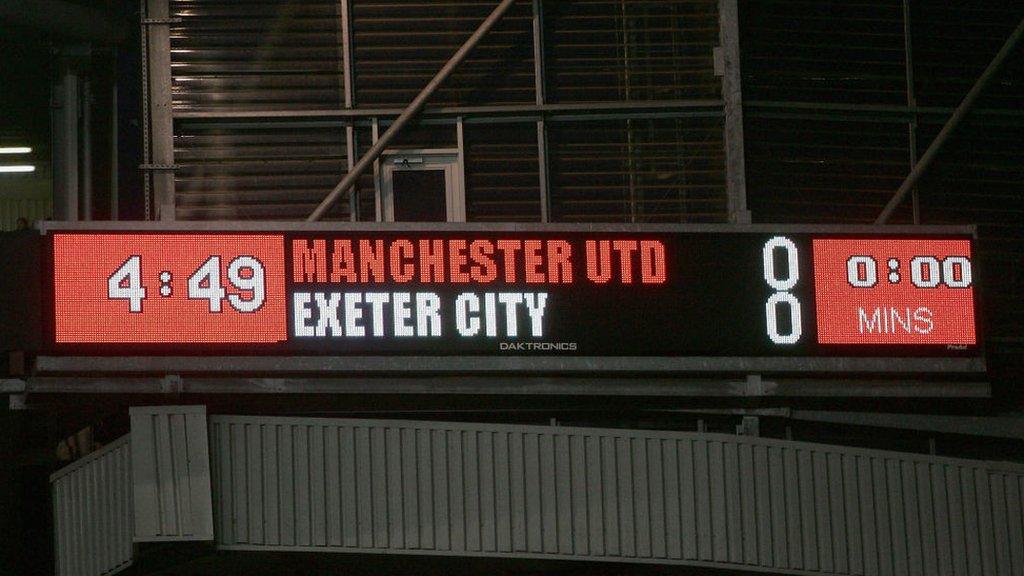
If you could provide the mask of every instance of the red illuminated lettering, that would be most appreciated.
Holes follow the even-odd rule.
[[[522,242],[518,240],[497,240],[497,249],[502,252],[503,258],[505,281],[509,283],[516,283],[516,261],[515,256],[516,252],[522,248]]]
[[[463,269],[467,264],[467,257],[466,252],[468,243],[464,240],[451,240],[449,257],[451,282],[456,283],[467,283],[470,279],[470,274]]]
[[[611,243],[615,249],[619,251],[620,259],[620,265],[621,279],[623,284],[632,284],[632,255],[637,249],[637,242],[633,240],[616,240]]]
[[[298,282],[327,282],[326,240],[314,240],[311,248],[307,240],[293,240],[293,281]]]
[[[351,242],[350,240],[335,240],[333,244],[332,267],[330,278],[330,282],[339,282],[343,279],[347,282],[357,282],[357,274]]]
[[[588,280],[600,284],[607,283],[611,277],[611,248],[610,241],[604,240],[598,241],[588,240],[585,244],[586,249],[587,271]]]
[[[371,245],[370,240],[359,240],[360,277],[361,282],[384,282],[384,255],[383,240],[377,240]],[[373,280],[369,279],[372,272]]]
[[[571,284],[573,280],[572,276],[571,255],[571,246],[567,241],[561,240],[553,240],[548,242],[547,248],[548,268],[548,280],[552,283],[562,283]]]
[[[473,281],[484,283],[488,283],[494,281],[497,276],[496,266],[492,257],[494,253],[494,248],[491,242],[483,240],[475,240],[470,245],[470,257],[475,264],[471,267],[470,274]]]
[[[541,254],[542,242],[538,240],[525,240],[524,245],[525,273],[525,279],[527,283],[543,283],[546,279],[545,275],[540,269],[544,261]]]
[[[392,277],[395,281],[404,283],[412,280],[415,274],[415,267],[409,260],[413,257],[414,245],[408,240],[400,239],[393,242],[391,246],[390,261],[390,269]]]
[[[420,254],[420,274],[421,282],[427,283],[432,282],[445,282],[444,263],[444,244],[443,240],[419,240]]]
[[[641,272],[641,279],[643,283],[650,284],[660,284],[666,282],[665,257],[665,249],[663,243],[659,241],[645,240],[640,242]]]

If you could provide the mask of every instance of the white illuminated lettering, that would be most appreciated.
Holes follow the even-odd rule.
[[[548,293],[524,293],[527,310],[531,320],[531,334],[535,337],[539,337],[543,335],[543,319]]]
[[[335,292],[326,294],[318,292],[313,294],[319,313],[319,317],[315,329],[315,335],[319,337],[327,336],[327,328],[330,328],[330,336],[342,336],[343,332],[337,316],[337,309],[340,302],[340,294]]]
[[[315,335],[314,327],[308,325],[307,322],[312,316],[311,310],[307,307],[311,301],[311,295],[307,292],[295,292],[293,296],[294,324],[295,337],[311,337]]]
[[[769,338],[774,344],[795,344],[800,338],[802,334],[800,302],[788,291],[796,285],[799,279],[799,260],[796,245],[789,238],[776,236],[768,240],[763,247],[763,268],[764,278],[769,287],[776,291],[766,302],[766,331]],[[789,334],[779,333],[777,306],[782,303],[787,304],[789,309],[791,329]],[[775,266],[775,249],[784,249],[786,258],[786,277],[778,278]]]
[[[787,291],[793,288],[799,279],[798,259],[796,246],[790,239],[780,236],[776,236],[767,241],[763,249],[764,277],[767,283],[773,290],[782,291]],[[787,261],[787,276],[783,278],[777,278],[774,261],[774,253],[776,249],[784,249]]]
[[[911,279],[913,284],[919,288],[932,288],[937,287],[941,280],[941,268],[937,259],[929,256],[914,257],[911,261]]]
[[[365,301],[371,305],[372,323],[372,332],[373,336],[378,337],[384,336],[384,305],[391,301],[389,293],[366,293],[364,297]]]
[[[362,293],[344,293],[344,300],[345,328],[345,335],[351,337],[360,337],[365,336],[365,327],[357,323],[362,317],[362,309],[356,305],[362,302]]]
[[[460,335],[464,337],[472,337],[477,335],[480,329],[480,320],[477,315],[480,309],[480,303],[479,299],[475,294],[469,293],[463,293],[458,296],[456,300],[456,326]]]
[[[861,334],[868,333],[874,333],[877,327],[880,331],[881,321],[881,316],[880,311],[877,307],[869,318],[864,308],[858,308],[858,314],[859,330]]]
[[[847,265],[848,283],[852,286],[858,288],[869,288],[874,287],[877,283],[877,264],[873,258],[869,256],[851,256],[847,261]]]
[[[416,293],[416,300],[417,330],[417,336],[441,336],[440,299],[438,295],[434,293]]]
[[[496,328],[497,321],[496,314],[496,303],[495,294],[491,293],[486,293],[484,296],[485,307],[484,305],[485,317],[485,332],[488,337],[493,337],[497,335]]]
[[[914,313],[914,331],[920,334],[928,334],[932,332],[934,325],[932,318],[933,315],[931,310],[926,307],[918,307]]]
[[[406,337],[414,336],[414,327],[408,322],[412,319],[411,298],[410,292],[398,292],[393,294],[394,319],[393,323],[395,336]]]
[[[798,341],[802,333],[800,304],[796,297],[788,292],[777,292],[768,299],[766,305],[767,333],[772,342],[776,344],[793,344]],[[787,304],[790,315],[791,330],[789,334],[781,334],[778,327],[777,306],[782,303]]]
[[[966,288],[970,286],[972,282],[971,262],[965,257],[959,256],[950,256],[942,261],[942,268],[944,283],[950,288]]]
[[[506,335],[510,337],[514,337],[518,336],[518,332],[517,305],[523,302],[522,294],[518,293],[500,293],[498,296],[498,301],[505,305],[506,323]]]

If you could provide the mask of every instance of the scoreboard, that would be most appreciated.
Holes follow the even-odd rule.
[[[718,359],[752,358],[798,370],[803,366],[857,366],[860,358],[919,367],[930,358],[957,361],[980,358],[977,311],[978,274],[970,229],[856,227],[549,225],[264,224],[223,229],[165,224],[120,223],[116,226],[52,225],[43,230],[53,285],[44,290],[46,352],[56,355],[299,356],[415,358],[520,358],[515,365],[527,370],[561,357],[560,366],[601,367],[601,358],[669,359],[702,358],[705,369],[715,369]],[[573,357],[599,360],[573,364]]]

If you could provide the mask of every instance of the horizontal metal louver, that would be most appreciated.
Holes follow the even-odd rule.
[[[466,216],[468,221],[511,221],[536,222],[541,220],[540,180],[538,153],[538,139],[536,122],[508,124],[470,124],[465,127]]]
[[[287,220],[305,218],[347,171],[346,149],[344,128],[307,127],[299,128],[267,125],[260,127],[205,127],[195,125],[178,129],[175,138],[175,159],[182,166],[175,171],[176,209],[177,218],[183,220],[251,219]],[[348,218],[347,201],[336,204],[330,218]]]
[[[675,118],[671,119],[549,123],[548,127],[551,217],[553,221],[663,222],[720,222],[726,219],[722,118]]]
[[[355,79],[355,99],[358,106],[406,106],[448,60],[498,4],[492,0],[412,1],[406,0],[352,0],[352,15]],[[488,34],[431,99],[433,106],[527,103],[535,102],[532,18],[532,6],[530,0],[520,0]]]
[[[171,26],[171,51],[173,106],[178,111],[207,111],[336,109],[343,105],[343,87],[340,5],[336,0],[170,0],[171,16],[182,21]]]
[[[559,0],[543,2],[545,67],[547,99],[552,102],[653,100],[717,98],[721,91],[720,79],[714,75],[713,50],[719,43],[718,2],[713,0]]]
[[[796,0],[771,1],[739,2],[741,26],[740,34],[744,99],[887,104],[903,105],[907,103],[903,12],[902,0],[871,0],[864,2],[811,2]]]
[[[910,168],[909,133],[906,125],[898,123],[878,123],[799,119],[772,119],[747,117],[745,130],[748,202],[756,222],[790,223],[811,222],[844,223],[872,223],[900,185]],[[894,216],[893,222],[909,222],[910,204],[909,199]]]
[[[911,12],[910,16],[916,99],[921,106],[956,106],[962,100],[1024,16],[1024,2],[1002,0],[975,0],[970,2],[910,2]],[[1019,45],[989,86],[978,104],[978,108],[993,108],[1019,112],[1024,108],[1024,54]]]

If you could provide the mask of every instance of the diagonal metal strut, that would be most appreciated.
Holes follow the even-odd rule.
[[[490,30],[506,13],[517,0],[502,0],[494,10],[425,87],[421,91],[382,136],[320,203],[308,217],[307,221],[319,221],[341,195],[354,185],[358,177],[369,167],[404,128],[421,110],[426,102]]]
[[[940,150],[953,132],[968,114],[980,96],[1004,63],[1024,34],[1024,20],[1023,18],[1001,48],[930,145],[914,166],[910,173],[876,219],[875,224],[886,224],[895,210],[926,172]]]

